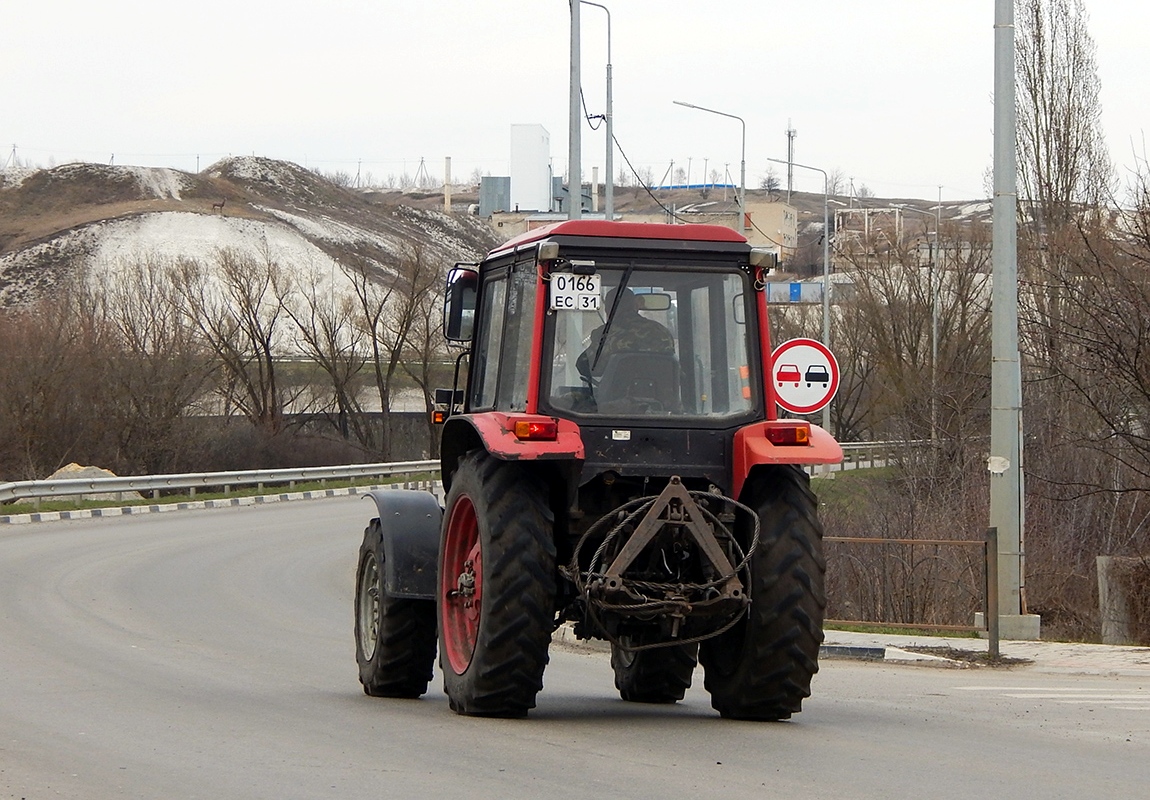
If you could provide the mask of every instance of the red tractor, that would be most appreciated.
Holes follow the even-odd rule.
[[[437,648],[449,705],[460,714],[518,718],[535,706],[554,630],[571,622],[575,637],[609,640],[616,686],[624,700],[668,704],[682,699],[699,662],[713,706],[725,718],[780,721],[799,711],[816,671],[825,602],[822,531],[805,466],[840,462],[843,451],[829,433],[803,420],[776,418],[764,275],[773,258],[727,227],[576,220],[530,231],[493,251],[479,264],[455,266],[447,281],[444,334],[467,348],[456,362],[456,388],[442,391],[441,463],[445,508],[429,492],[373,492],[379,513],[366,530],[357,573],[356,640],[361,683],[369,696],[418,697],[427,691]]]

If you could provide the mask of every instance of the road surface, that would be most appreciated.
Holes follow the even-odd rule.
[[[803,712],[787,723],[760,724],[724,721],[711,711],[699,674],[684,703],[669,707],[628,704],[617,699],[606,654],[555,647],[538,707],[526,721],[471,719],[451,714],[436,678],[427,697],[417,701],[380,700],[363,696],[356,678],[352,626],[353,563],[371,504],[367,500],[339,498],[264,506],[0,527],[0,798],[394,798],[779,797],[812,798],[1121,798],[1145,796],[1150,781],[1150,687],[1135,679],[1041,675],[1024,670],[947,670],[827,660]]]

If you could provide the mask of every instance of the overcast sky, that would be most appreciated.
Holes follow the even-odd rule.
[[[539,123],[549,131],[555,172],[566,171],[568,135],[569,11],[568,0],[276,0],[201,0],[191,3],[121,0],[7,0],[0,8],[0,166],[12,156],[39,166],[79,160],[198,169],[226,155],[255,153],[333,171],[415,175],[421,160],[437,179],[450,155],[455,176],[508,173],[511,123]],[[772,158],[785,158],[788,121],[797,131],[795,161],[841,173],[882,196],[935,198],[964,199],[986,196],[985,175],[992,157],[993,0],[603,0],[611,10],[615,135],[630,161],[662,178],[670,164],[691,165],[692,181],[725,164],[737,181],[740,146],[739,122],[671,104],[678,99],[744,117],[748,186],[757,187]],[[1086,0],[1102,83],[1103,124],[1116,166],[1126,175],[1142,145],[1150,114],[1150,3],[1127,0]],[[583,4],[583,85],[590,113],[604,111],[607,14]],[[604,132],[583,128],[583,173],[604,161]],[[821,175],[797,170],[796,189],[821,192]]]

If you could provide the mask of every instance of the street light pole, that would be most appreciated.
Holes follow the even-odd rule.
[[[607,54],[606,77],[606,101],[605,124],[606,147],[605,166],[606,173],[605,182],[605,219],[614,220],[613,173],[613,151],[614,147],[613,124],[612,75],[611,44],[611,18],[609,9],[605,6],[588,0],[581,0],[582,3],[600,8],[607,13]]]
[[[581,67],[580,54],[580,0],[570,0],[571,27],[570,34],[570,67],[569,112],[568,198],[569,204],[568,219],[576,220],[581,218],[582,191],[581,186],[581,127],[583,121],[580,106],[580,71]]]
[[[741,161],[740,168],[739,217],[738,224],[736,230],[741,233],[746,229],[745,180],[745,165],[746,131],[745,121],[739,116],[681,101],[675,100],[674,104],[738,120],[742,127]]]
[[[1005,638],[1039,638],[1039,619],[1022,617],[1024,609],[1024,507],[1021,424],[1021,366],[1018,337],[1016,112],[1014,0],[996,0],[994,24],[994,150],[992,224],[992,326],[990,471],[990,526],[998,529],[1000,614]]]

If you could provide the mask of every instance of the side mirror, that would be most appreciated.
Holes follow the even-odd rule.
[[[456,264],[448,275],[444,303],[444,317],[443,332],[446,339],[457,342],[470,342],[473,334],[479,276],[473,264]]]

